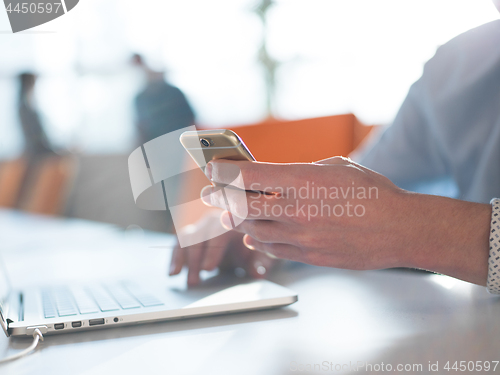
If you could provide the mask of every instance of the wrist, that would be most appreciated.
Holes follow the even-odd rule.
[[[491,212],[491,205],[485,204],[473,203],[442,197],[404,192],[407,213],[412,216],[406,223],[407,227],[403,232],[412,243],[403,252],[402,261],[406,267],[419,268],[441,273],[480,285],[486,285],[488,269],[489,239]]]

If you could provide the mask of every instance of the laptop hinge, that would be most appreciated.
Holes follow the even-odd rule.
[[[4,319],[4,317],[0,308],[0,324],[5,332],[6,335],[9,336],[10,336],[10,331],[8,327],[8,324],[13,322],[12,320],[8,319]]]
[[[17,293],[11,292],[6,299],[6,303],[2,306],[4,309],[0,309],[0,322],[4,330],[8,336],[10,336],[11,328],[10,330],[9,325],[18,321],[24,321],[24,298],[23,293],[19,292]]]

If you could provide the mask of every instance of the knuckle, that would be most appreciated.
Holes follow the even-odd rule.
[[[294,241],[296,246],[300,248],[311,248],[315,244],[315,240],[310,234],[306,233],[299,233],[294,236]]]
[[[246,200],[242,199],[234,199],[236,200],[231,200],[231,210],[232,214],[237,216],[241,218],[246,218],[248,215],[248,209]]]
[[[287,259],[289,258],[289,254],[280,246],[276,244],[269,244],[267,249],[266,250],[270,253],[279,258]]]
[[[256,220],[254,221],[248,222],[249,231],[250,236],[260,242],[270,242],[274,236],[268,223],[260,220]]]
[[[240,169],[241,176],[245,184],[249,184],[255,181],[257,176],[257,175],[256,171],[250,168]]]
[[[259,242],[266,242],[267,239],[265,234],[263,230],[256,225],[255,223],[251,223],[253,224],[249,224],[249,228],[248,233],[250,236]]]

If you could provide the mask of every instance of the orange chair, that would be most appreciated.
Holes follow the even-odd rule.
[[[30,160],[24,157],[3,162],[0,166],[0,207],[15,209],[19,209],[36,214],[55,215],[60,214],[64,206],[66,200],[68,187],[69,187],[74,166],[71,158],[63,156],[53,155]]]
[[[235,127],[231,127],[242,139],[258,161],[283,163],[296,162],[312,162],[335,156],[347,156],[355,149],[374,127],[364,125],[352,114],[341,115],[306,119],[293,121],[285,121],[271,120],[255,124]]]
[[[38,163],[36,170],[34,170],[30,186],[26,196],[20,204],[20,208],[31,213],[49,215],[56,215],[61,214],[67,199],[68,191],[75,167],[73,158],[64,156],[51,156],[45,158]]]
[[[229,128],[238,134],[258,161],[282,163],[305,162],[312,162],[335,156],[347,156],[358,147],[375,126],[365,126],[352,114],[339,115],[291,121],[270,120],[255,124],[231,127]],[[195,222],[209,209],[200,202],[197,208],[189,212],[184,212],[179,221],[175,223],[177,229]],[[206,180],[201,181],[188,180],[183,183],[184,188],[179,190],[186,196],[195,196],[200,193],[192,190],[197,189],[206,184]],[[186,162],[188,169],[195,168],[194,162],[190,158]],[[195,174],[190,174],[190,179],[194,178]]]
[[[8,208],[12,208],[16,207],[21,189],[25,176],[27,168],[27,161],[23,158],[19,158],[17,159],[4,161],[0,165],[0,207]]]

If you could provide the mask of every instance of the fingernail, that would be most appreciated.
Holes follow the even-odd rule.
[[[213,194],[213,189],[211,186],[207,186],[203,188],[200,194],[202,200],[206,205],[211,206],[212,206],[211,197],[212,192]]]
[[[210,261],[209,261],[205,259],[201,267],[202,270],[211,271],[211,266],[209,269],[210,264]]]
[[[169,270],[169,275],[172,276],[176,268],[176,265],[173,263],[171,263]]]
[[[226,211],[222,213],[220,219],[222,225],[225,229],[230,230],[232,229],[231,221],[229,215],[230,215],[229,212]]]
[[[212,164],[210,161],[205,167],[205,173],[208,179],[211,180],[212,180]]]
[[[250,237],[247,235],[246,234],[243,238],[243,242],[246,247],[251,250],[255,250],[255,246],[254,248],[250,243],[249,245],[248,241]]]
[[[211,257],[207,256],[205,256],[202,262],[202,264],[201,269],[204,270],[210,271],[215,268],[215,265],[212,266],[212,262]]]

